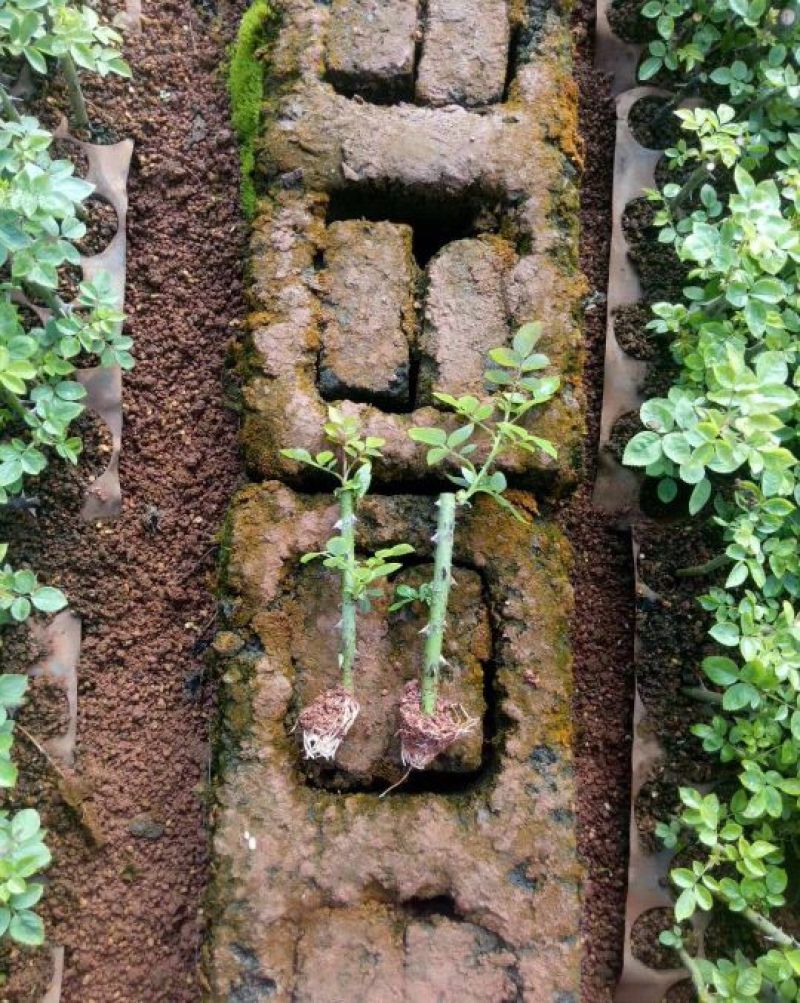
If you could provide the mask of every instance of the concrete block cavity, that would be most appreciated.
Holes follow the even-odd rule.
[[[425,639],[420,635],[417,610],[408,609],[388,614],[393,589],[389,588],[359,620],[360,642],[357,670],[360,692],[365,695],[352,739],[341,746],[335,770],[318,763],[303,763],[307,775],[318,785],[382,790],[400,778],[397,709],[405,683],[417,677]],[[474,571],[456,567],[450,614],[459,627],[446,638],[442,696],[460,704],[468,715],[482,723],[435,762],[434,772],[466,777],[481,770],[486,712],[485,691],[489,678],[492,649],[489,610],[483,599],[481,577]],[[319,566],[306,567],[294,578],[292,614],[289,618],[291,657],[295,667],[294,700],[301,708],[338,681],[337,657],[339,637],[336,625],[339,615],[339,584],[337,578]],[[404,569],[393,581],[418,586],[432,577],[432,565]]]
[[[319,373],[319,384],[323,396],[329,399],[365,400],[403,410],[409,407],[410,352],[415,338],[415,311],[414,304],[416,271],[412,255],[412,230],[389,222],[351,221],[333,222],[327,229],[323,279],[322,346]]]
[[[357,94],[374,101],[386,102],[412,97],[417,38],[418,0],[333,0],[325,56],[327,78],[343,94]]]
[[[423,103],[440,106],[454,104],[469,106],[487,105],[501,100],[506,80],[509,55],[510,31],[509,15],[506,0],[428,0],[424,38],[415,91],[417,99]]]

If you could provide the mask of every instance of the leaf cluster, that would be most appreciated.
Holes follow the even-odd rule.
[[[556,450],[552,442],[527,430],[523,423],[529,411],[553,398],[560,385],[559,377],[537,375],[550,364],[548,357],[534,349],[542,335],[542,324],[534,322],[521,326],[510,347],[502,346],[490,350],[489,357],[492,364],[486,371],[486,379],[496,392],[486,402],[469,395],[457,397],[436,392],[437,400],[453,411],[460,420],[459,426],[451,432],[439,427],[417,426],[408,431],[413,441],[429,446],[426,462],[430,465],[447,464],[447,479],[460,488],[457,494],[457,504],[467,504],[475,494],[488,494],[500,506],[523,520],[522,514],[503,496],[507,486],[506,476],[495,467],[502,456],[515,449],[556,458]]]
[[[678,924],[719,903],[742,915],[780,947],[754,958],[693,959],[692,976],[703,1000],[797,999],[800,946],[770,922],[770,913],[796,894],[787,858],[800,833],[800,622],[796,610],[800,594],[798,469],[800,326],[800,12],[795,5],[774,5],[762,0],[648,0],[641,12],[653,22],[654,36],[640,70],[643,79],[672,73],[679,95],[699,91],[709,99],[702,107],[678,109],[682,138],[666,153],[672,167],[683,171],[684,182],[649,192],[661,241],[689,266],[689,279],[680,302],[654,304],[651,330],[669,339],[679,376],[665,396],[646,401],[640,412],[644,428],[627,445],[624,461],[658,479],[659,498],[670,503],[686,484],[691,514],[710,509],[724,542],[725,578],[699,599],[712,621],[709,633],[717,652],[703,659],[707,704],[714,711],[692,729],[706,751],[720,758],[724,784],[708,794],[683,789],[681,815],[659,826],[659,834],[669,847],[693,846],[697,857],[690,867],[673,870]],[[661,935],[663,942],[684,951],[681,925]]]
[[[131,76],[130,68],[118,51],[121,38],[118,32],[108,25],[102,23],[96,11],[87,5],[77,5],[68,0],[6,0],[0,10],[0,54],[13,58],[24,58],[33,70],[43,75],[49,72],[48,60],[56,60],[69,56],[79,68],[104,76],[114,74],[127,78]]]

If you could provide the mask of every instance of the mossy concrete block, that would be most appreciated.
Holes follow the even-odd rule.
[[[410,97],[412,93],[417,36],[418,0],[333,0],[328,32],[325,58],[328,79],[339,89],[348,94],[357,93],[366,98],[384,101]]]
[[[445,105],[456,104],[466,106],[487,105],[501,100],[506,80],[509,56],[510,30],[509,12],[506,0],[428,0],[422,53],[417,76],[415,92],[418,100],[431,105]]]
[[[563,385],[551,403],[532,411],[526,421],[528,429],[557,443],[558,459],[515,450],[502,458],[504,472],[522,483],[561,491],[574,481],[584,426],[580,393],[581,350],[576,315],[584,283],[576,272],[568,279],[558,261],[549,255],[519,253],[510,241],[489,234],[476,241],[449,244],[428,264],[429,292],[417,300],[420,317],[427,310],[418,392],[412,403],[387,403],[391,371],[403,353],[396,322],[387,334],[397,343],[389,350],[382,330],[363,317],[349,342],[331,330],[336,367],[327,364],[326,331],[333,316],[328,280],[314,265],[325,253],[334,230],[337,260],[346,268],[349,245],[358,259],[364,252],[359,240],[344,242],[353,226],[325,225],[328,196],[283,190],[263,205],[252,237],[251,304],[248,338],[240,358],[245,408],[243,438],[247,462],[255,477],[278,477],[299,484],[309,483],[309,471],[280,455],[283,448],[302,447],[316,453],[326,447],[323,429],[327,404],[340,386],[342,409],[358,416],[365,433],[385,439],[384,458],[375,464],[375,480],[382,485],[430,478],[424,448],[408,439],[408,429],[422,425],[457,426],[454,417],[431,406],[431,388],[456,394],[467,385],[479,398],[491,395],[481,376],[487,347],[510,342],[517,326],[535,318],[543,323],[542,345]],[[382,298],[407,311],[401,281],[375,283],[373,311],[380,315]],[[363,310],[369,295],[361,284],[353,296]],[[354,400],[346,394],[345,381],[352,381]]]
[[[322,349],[319,372],[319,383],[322,394],[329,399],[345,398],[364,399],[405,409],[409,403],[410,354],[415,341],[415,315],[414,302],[416,270],[412,254],[412,232],[410,227],[391,223],[350,220],[332,223],[327,229],[323,273]]]
[[[533,518],[523,525],[488,502],[479,502],[457,526],[455,562],[481,578],[482,601],[472,607],[478,621],[485,603],[492,629],[488,760],[467,782],[378,795],[380,790],[337,792],[310,781],[302,768],[297,735],[292,732],[297,696],[296,628],[309,588],[296,590],[299,554],[320,545],[331,532],[337,513],[326,496],[301,496],[274,482],[243,489],[233,507],[227,541],[227,604],[235,631],[250,637],[239,667],[229,660],[221,693],[223,756],[217,773],[214,815],[214,878],[208,913],[212,923],[205,956],[209,1003],[228,1003],[247,984],[268,985],[275,1001],[299,999],[475,1000],[521,998],[549,1003],[578,993],[580,952],[578,939],[580,877],[572,819],[573,791],[570,717],[571,663],[567,629],[571,603],[568,548],[556,527],[535,517],[533,498],[515,491],[511,498]],[[430,561],[435,512],[433,498],[372,496],[365,500],[358,519],[359,545],[366,549],[408,540],[422,561]],[[363,741],[357,722],[346,743]]]

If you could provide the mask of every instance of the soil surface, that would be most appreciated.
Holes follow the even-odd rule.
[[[595,3],[583,0],[575,8],[576,77],[580,91],[580,129],[584,144],[584,170],[581,189],[581,266],[589,285],[589,298],[584,320],[586,414],[588,431],[584,449],[585,478],[563,513],[563,522],[575,555],[573,579],[575,614],[573,619],[575,755],[579,850],[586,870],[583,894],[583,962],[582,1003],[610,1003],[621,965],[627,871],[633,660],[634,590],[629,532],[615,528],[607,516],[593,510],[591,503],[602,397],[606,316],[605,299],[611,226],[611,193],[615,128],[615,114],[606,79],[593,70]]]
[[[127,302],[128,328],[136,342],[137,368],[124,378],[123,515],[114,524],[83,524],[78,517],[86,485],[104,460],[95,454],[104,437],[88,436],[86,462],[73,472],[55,463],[36,485],[37,511],[4,515],[0,530],[18,564],[29,563],[48,582],[62,586],[83,620],[84,639],[79,669],[79,719],[76,770],[85,798],[68,809],[45,762],[20,738],[23,777],[17,801],[41,807],[56,859],[43,909],[51,942],[67,946],[62,1003],[195,1003],[201,997],[195,971],[203,924],[201,906],[207,871],[207,838],[201,794],[208,761],[208,724],[214,701],[204,676],[203,650],[212,631],[216,608],[210,585],[216,533],[240,472],[236,446],[237,416],[224,408],[223,360],[242,315],[241,273],[243,233],[238,208],[238,162],[219,65],[239,11],[216,20],[185,2],[143,3],[143,33],[127,38],[126,53],[134,80],[88,88],[91,115],[135,141],[130,192]],[[46,955],[10,951],[1,960],[12,973],[0,999],[20,1003],[37,1000],[48,978]],[[45,737],[62,711],[38,687],[24,723],[34,735]],[[30,660],[24,642],[4,648],[4,669],[21,670]]]

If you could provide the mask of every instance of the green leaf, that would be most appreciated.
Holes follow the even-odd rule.
[[[67,603],[67,599],[61,590],[51,587],[44,586],[37,589],[31,596],[31,600],[35,608],[41,612],[50,613],[54,613],[59,611],[66,607]]]
[[[724,686],[728,686],[736,682],[738,678],[738,669],[735,662],[731,659],[724,656],[709,656],[703,660],[702,666],[705,673],[711,681],[717,685]]]
[[[11,827],[11,833],[13,838],[18,842],[22,842],[31,838],[37,834],[40,830],[40,820],[38,812],[33,809],[22,809],[15,814],[12,820]]]
[[[21,674],[4,673],[0,675],[0,705],[10,708],[19,706],[23,703],[24,696],[27,690],[29,680],[27,675]]]
[[[675,917],[678,922],[683,922],[688,919],[695,913],[696,903],[695,893],[693,888],[686,888],[680,895],[675,904]]]
[[[705,506],[711,495],[711,483],[706,477],[696,484],[691,494],[689,501],[689,511],[691,515],[696,515]]]
[[[414,427],[408,430],[408,435],[413,441],[433,446],[444,446],[447,441],[447,433],[442,429],[434,427]]]
[[[499,347],[493,349],[488,353],[491,360],[498,365],[514,369],[518,368],[522,360],[522,357],[507,347]]]
[[[636,434],[628,443],[623,454],[623,463],[629,466],[638,467],[644,467],[656,462],[662,455],[661,437],[656,432],[644,431]]]
[[[730,647],[738,646],[739,642],[739,631],[737,625],[730,623],[717,623],[709,631],[710,636],[721,644]]]
[[[44,926],[40,917],[30,910],[21,910],[14,915],[9,926],[9,934],[14,941],[27,946],[39,946],[44,943],[45,935]]]
[[[524,358],[530,354],[542,335],[542,324],[539,322],[533,322],[523,325],[517,332],[513,340],[513,345],[514,351]]]

